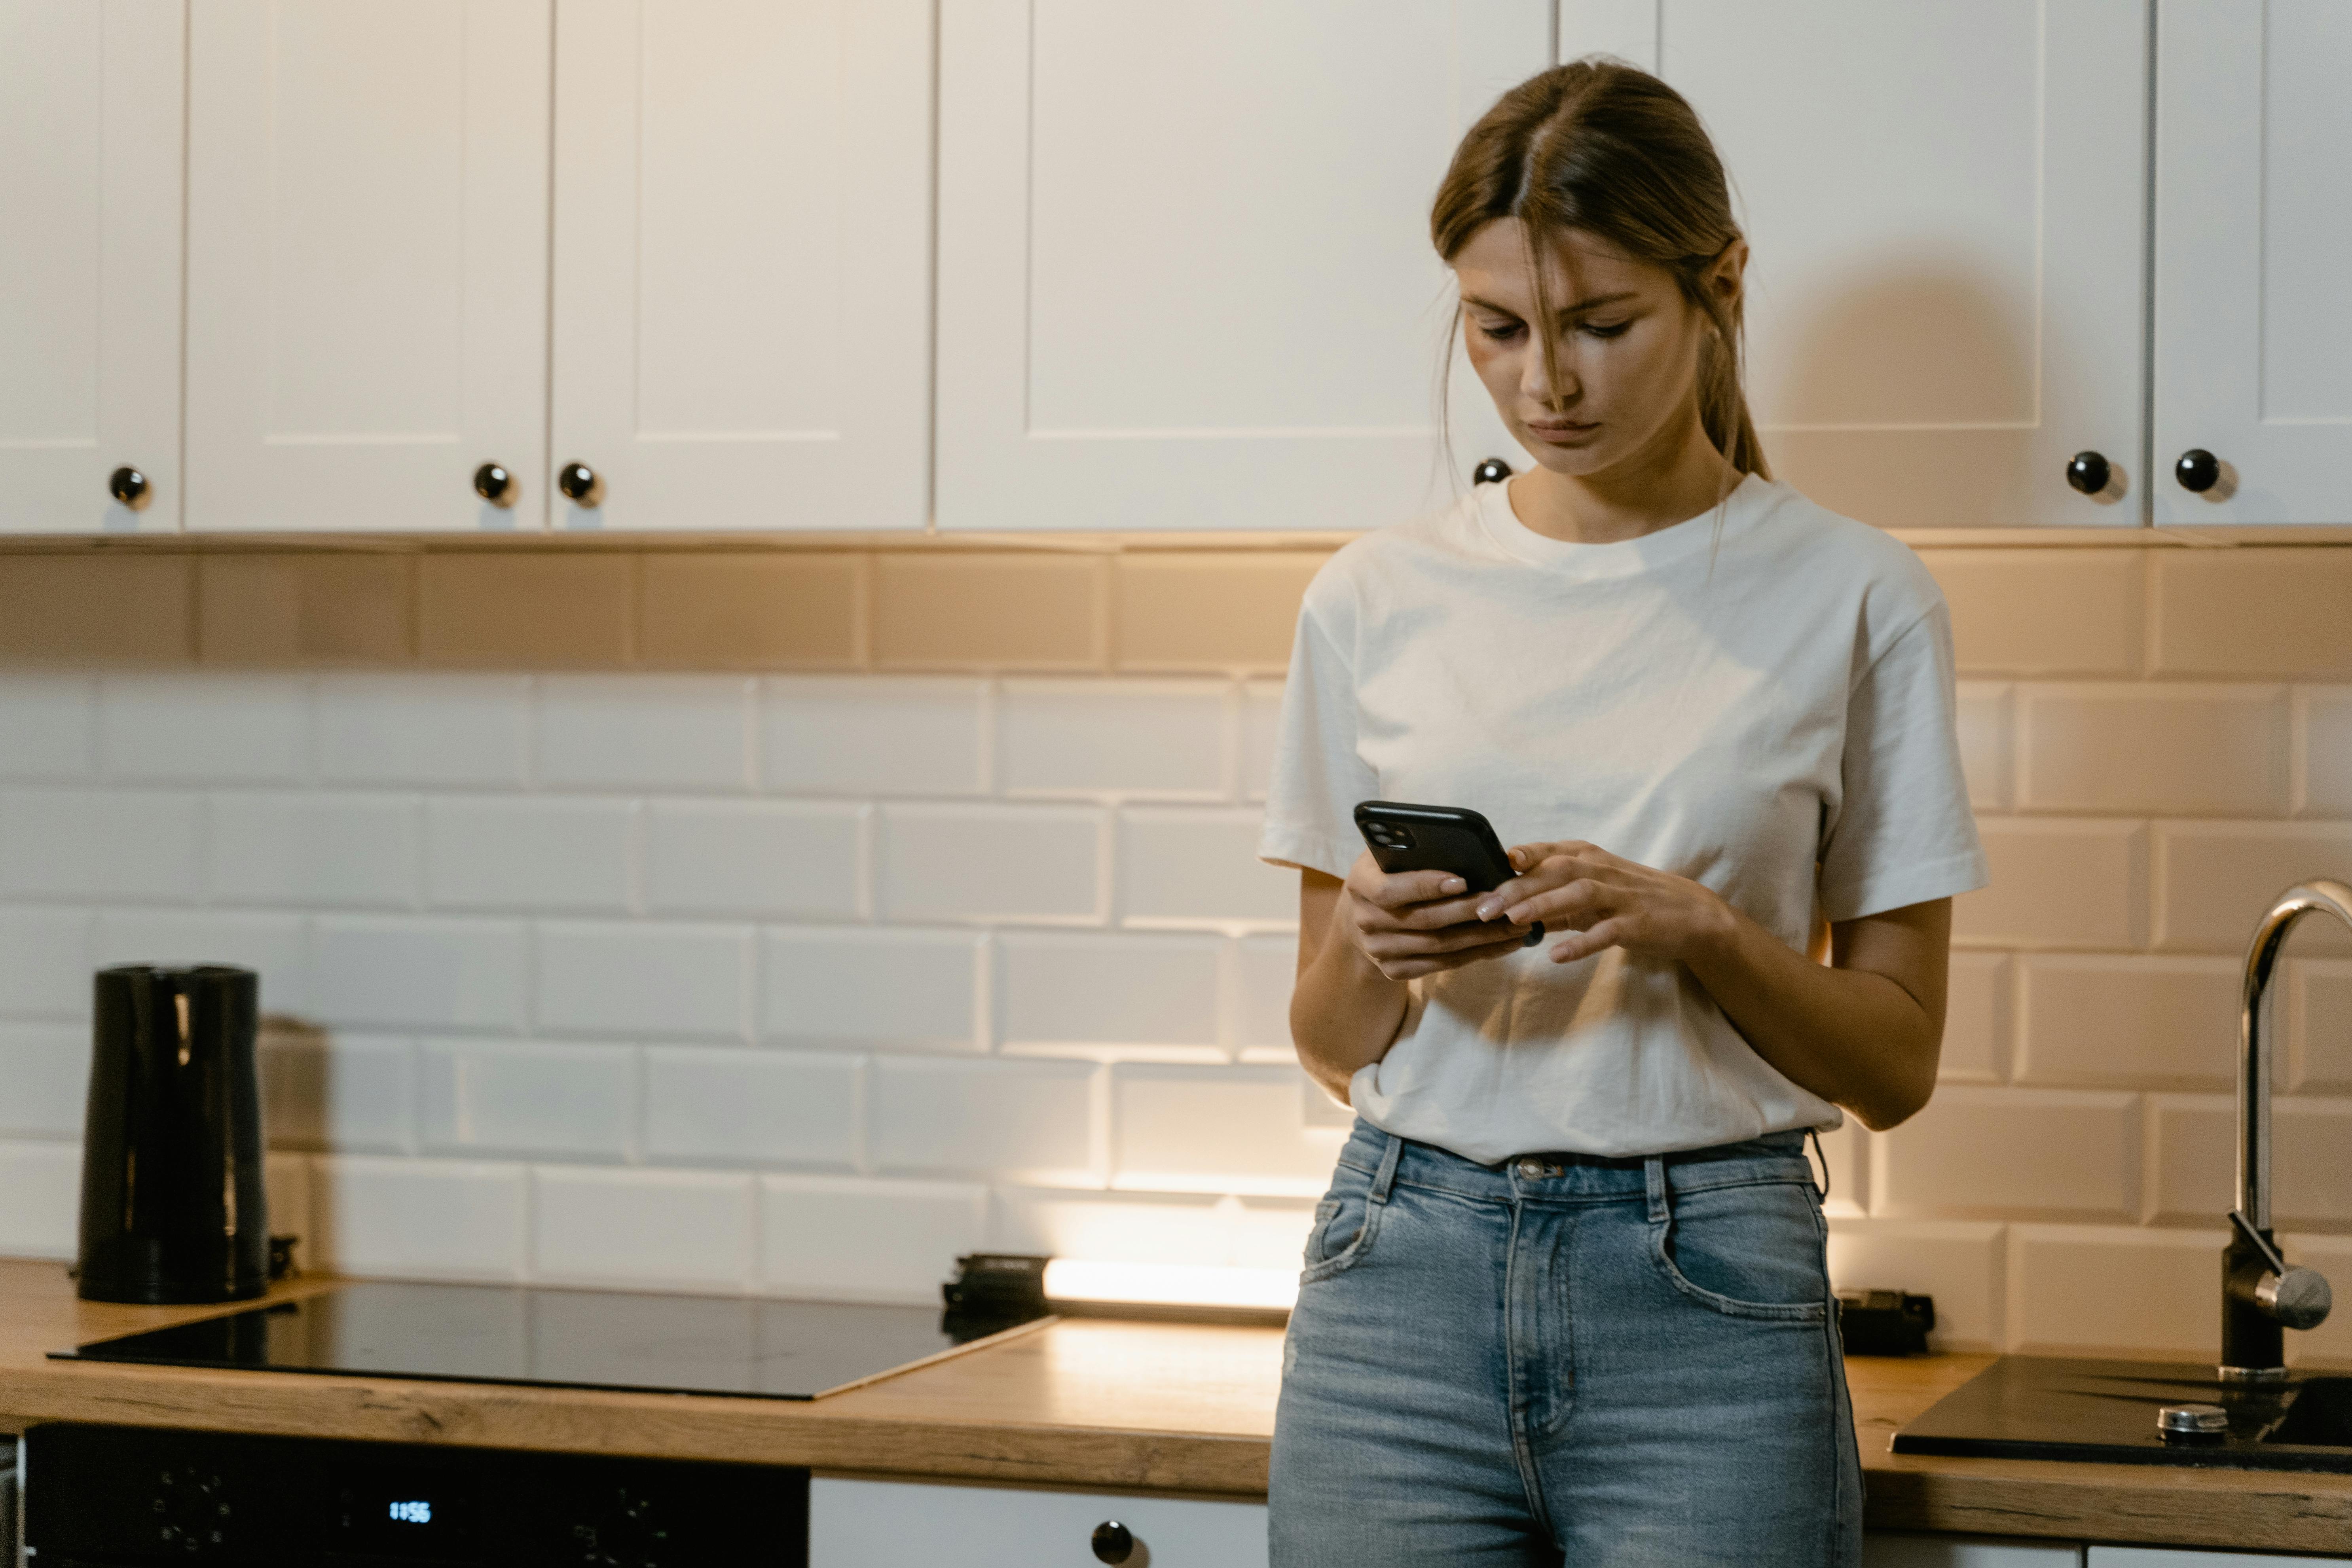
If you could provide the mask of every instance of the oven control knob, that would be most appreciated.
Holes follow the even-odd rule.
[[[193,1556],[216,1552],[226,1544],[232,1510],[222,1479],[216,1474],[183,1468],[161,1471],[152,1507],[158,1545],[167,1553]]]
[[[583,1568],[662,1568],[672,1560],[668,1554],[668,1531],[661,1524],[647,1497],[621,1487],[597,1522],[574,1525],[572,1534]]]

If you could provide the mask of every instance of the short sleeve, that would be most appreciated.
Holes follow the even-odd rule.
[[[1344,879],[1362,849],[1351,816],[1356,803],[1378,795],[1377,778],[1357,752],[1357,695],[1351,667],[1318,618],[1310,603],[1300,616],[1279,717],[1266,808],[1258,849],[1259,858],[1272,864],[1310,868]]]
[[[1948,612],[1939,601],[1884,648],[1853,686],[1849,700],[1840,804],[1825,835],[1820,867],[1821,904],[1827,920],[1841,921],[1973,890],[1989,881],[1959,758],[1952,646]]]

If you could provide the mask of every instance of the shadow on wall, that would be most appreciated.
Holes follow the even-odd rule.
[[[1832,510],[1883,527],[1929,528],[2013,525],[2029,520],[2036,482],[2031,459],[2042,411],[2031,300],[2011,300],[1988,279],[1945,264],[1885,265],[1780,317],[1766,283],[1753,304],[1749,385],[1753,405],[1774,474]],[[2064,363],[2063,341],[2045,349],[2044,363]],[[2130,454],[2108,454],[2118,468]]]
[[[332,1150],[331,1108],[336,1100],[337,1055],[331,1048],[331,1033],[323,1026],[291,1015],[264,1013],[257,1029],[257,1053],[263,1100],[263,1130],[270,1152],[309,1153]],[[293,1258],[298,1268],[316,1270],[329,1267],[336,1254],[332,1237],[320,1232],[328,1217],[314,1201],[306,1163],[273,1171],[269,1190],[271,1232],[299,1237]]]

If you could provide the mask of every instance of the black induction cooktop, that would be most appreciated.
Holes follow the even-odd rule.
[[[2212,1365],[2005,1355],[1897,1432],[1891,1443],[1895,1452],[2242,1468],[2352,1473],[2352,1377],[2296,1373],[2276,1383],[2222,1383]],[[2216,1430],[2189,1441],[2168,1440],[2159,1434],[2158,1412],[2168,1405],[2203,1405],[2220,1410]]]
[[[454,1284],[352,1282],[310,1296],[52,1352],[58,1359],[451,1381],[808,1399],[941,1353],[957,1345],[937,1308]]]

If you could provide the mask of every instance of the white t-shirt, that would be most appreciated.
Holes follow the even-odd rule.
[[[1797,951],[1805,950],[1816,905],[1835,922],[1981,888],[1987,878],[1958,755],[1949,619],[1936,583],[1904,544],[1751,474],[1721,509],[1622,543],[1572,544],[1535,533],[1516,518],[1502,483],[1482,486],[1444,511],[1352,541],[1319,572],[1305,596],[1286,693],[1260,858],[1344,877],[1364,848],[1350,811],[1366,798],[1471,807],[1487,816],[1505,844],[1575,839],[1705,884]],[[1563,966],[1539,947],[1413,982],[1400,1033],[1385,1057],[1353,1075],[1350,1101],[1375,1126],[1486,1163],[1540,1150],[1637,1155],[1717,1144],[1783,1130],[1839,1125],[1837,1108],[1793,1084],[1755,1053],[1686,968],[1613,950]]]

